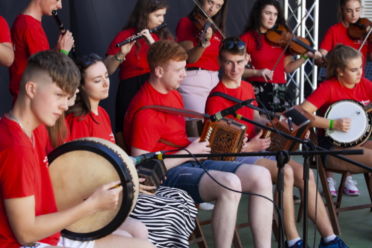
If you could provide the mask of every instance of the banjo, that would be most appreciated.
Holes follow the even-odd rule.
[[[358,102],[353,100],[342,100],[334,103],[328,108],[324,116],[325,118],[330,119],[351,118],[351,125],[350,129],[346,132],[336,130],[326,129],[326,135],[330,137],[334,145],[341,147],[352,147],[361,144],[365,143],[369,138],[372,132],[372,122],[371,109],[367,110],[365,106]]]

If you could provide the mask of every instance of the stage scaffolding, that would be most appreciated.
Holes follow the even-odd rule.
[[[307,38],[308,40],[312,42],[314,49],[318,49],[319,14],[319,0],[284,0],[284,5],[285,17],[289,25],[296,35]],[[297,99],[297,104],[302,103],[305,98],[310,93],[317,87],[318,67],[314,65],[314,61],[311,59],[307,59],[305,63],[301,67],[291,74],[287,74],[287,80],[290,84],[294,84],[298,90]]]

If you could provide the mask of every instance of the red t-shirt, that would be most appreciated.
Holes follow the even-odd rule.
[[[98,116],[92,112],[84,116],[75,116],[72,114],[67,115],[66,119],[69,130],[69,136],[68,140],[72,140],[85,137],[95,137],[104,139],[115,143],[115,139],[112,131],[111,122],[109,116],[105,110],[101,106],[98,109]]]
[[[128,148],[133,147],[152,152],[163,150],[173,150],[175,147],[160,142],[160,138],[172,143],[173,144],[184,147],[190,144],[186,132],[185,120],[183,116],[170,114],[151,109],[147,109],[139,110],[141,107],[149,105],[159,105],[183,109],[184,108],[181,95],[179,94],[177,90],[173,90],[166,94],[159,93],[150,83],[146,82],[133,99],[125,116],[123,130],[125,142]]]
[[[219,49],[221,43],[222,37],[217,31],[215,31],[210,41],[211,44],[204,51],[202,55],[199,60],[194,63],[187,64],[187,68],[196,67],[201,68],[205,70],[214,71],[218,71],[219,69],[218,59]],[[195,26],[193,22],[191,21],[189,17],[181,18],[177,26],[176,33],[177,38],[178,42],[187,41],[192,41],[194,46],[198,45],[199,41],[197,37],[200,32]]]
[[[19,15],[14,22],[12,28],[12,38],[15,50],[15,57],[14,62],[9,70],[10,74],[10,91],[13,97],[17,97],[19,90],[19,84],[23,73],[27,65],[28,58],[32,55],[38,52],[50,49],[49,42],[46,35],[41,22],[31,16],[27,15]]]
[[[34,147],[31,141],[22,130],[20,126],[15,122],[4,117],[0,121],[0,198],[0,247],[9,248],[19,248],[20,244],[16,240],[11,230],[7,217],[4,204],[4,199],[20,198],[34,195],[35,199],[35,215],[37,216],[57,212],[52,186],[49,175],[48,164],[45,152]],[[57,233],[39,241],[47,244],[56,245],[61,234]]]
[[[150,46],[145,38],[141,38],[136,41],[136,44],[132,47],[131,51],[127,54],[124,62],[120,66],[120,79],[122,80],[134,77],[145,74],[151,72],[147,60],[147,54]],[[129,37],[139,32],[135,28],[132,28],[121,31],[117,35],[111,43],[107,51],[107,55],[114,55],[120,52],[120,48],[115,46],[116,44],[125,40]],[[159,39],[158,35],[152,32],[151,35],[155,41],[158,41]]]
[[[258,34],[262,44],[261,48],[258,50],[256,47],[256,42],[254,38],[253,31],[250,31],[245,33],[239,38],[246,43],[247,51],[251,57],[251,63],[255,69],[262,69],[266,68],[272,70],[277,62],[277,60],[281,55],[281,58],[274,72],[272,81],[268,81],[268,82],[284,84],[286,82],[284,66],[284,58],[290,54],[285,53],[282,55],[283,50],[280,46],[276,46],[268,42],[264,34]],[[250,77],[248,81],[255,82],[265,82],[265,79],[262,77]]]
[[[232,89],[233,88],[228,88],[220,81],[216,87],[211,91],[211,94],[215,92],[220,92],[231,96],[240,100],[246,100],[255,98],[255,96],[252,85],[248,82],[242,81],[240,87]],[[217,112],[230,107],[236,104],[236,103],[229,100],[223,97],[219,96],[209,96],[207,100],[205,112],[211,115],[217,113]],[[235,112],[250,120],[254,119],[254,110],[247,107],[243,107]],[[255,133],[255,129],[253,125],[245,121],[236,119],[239,122],[247,126],[247,131],[248,137],[252,137]],[[228,115],[227,117],[235,119],[233,115]]]
[[[9,43],[13,42],[11,40],[10,30],[8,24],[5,19],[1,16],[0,17],[0,43]]]
[[[348,36],[347,32],[347,28],[341,23],[337,23],[329,28],[324,37],[323,40],[320,45],[320,49],[323,49],[329,51],[333,49],[336,45],[341,44],[345,45],[350,46],[358,50],[362,42],[362,40],[353,40]],[[371,52],[372,48],[372,44],[367,41],[366,46],[365,44],[361,50],[362,55],[363,53],[363,63],[365,66],[367,59],[368,55],[367,57],[368,52]]]
[[[340,83],[335,79],[328,80],[323,82],[319,86],[307,99],[307,100],[319,109],[322,115],[327,110],[329,106],[337,101],[342,100],[349,100],[349,99],[357,101],[366,106],[372,102],[372,82],[365,78],[362,78],[360,82],[355,87],[351,89],[347,88]]]

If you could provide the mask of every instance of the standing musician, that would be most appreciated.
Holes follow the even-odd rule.
[[[190,109],[201,113],[204,112],[205,104],[206,100],[211,89],[215,87],[218,82],[218,51],[220,43],[223,38],[223,33],[225,29],[225,21],[227,14],[227,10],[228,0],[195,0],[196,5],[188,16],[180,19],[176,31],[177,39],[186,50],[188,54],[187,67],[187,74],[179,89],[183,99],[186,109]]]
[[[145,191],[151,189],[147,186],[140,184],[140,192],[135,207],[130,217],[126,219],[121,228],[135,234],[135,237],[147,238],[146,232],[142,231],[146,228],[139,225],[139,221],[145,224],[147,228],[149,232],[149,240],[158,247],[188,247],[188,239],[193,230],[197,212],[193,199],[184,191],[179,189],[167,187],[160,187],[152,196]],[[76,61],[82,75],[79,91],[75,105],[68,110],[67,120],[70,133],[69,140],[85,137],[95,137],[102,138],[115,143],[115,139],[112,131],[110,118],[105,110],[99,106],[100,101],[107,98],[109,94],[110,81],[108,75],[107,69],[99,56],[95,54],[91,54],[81,57]]]
[[[53,246],[78,248],[117,247],[154,247],[146,241],[115,235],[110,235],[98,240],[85,242],[69,240],[60,236],[60,231],[78,220],[96,212],[111,209],[119,203],[119,194],[123,187],[111,188],[119,182],[111,182],[99,188],[83,202],[71,208],[58,212],[49,175],[48,166],[45,154],[37,148],[36,139],[32,132],[40,125],[52,126],[67,108],[68,99],[75,91],[79,83],[80,74],[73,61],[65,55],[54,51],[45,51],[33,55],[29,60],[20,84],[20,91],[12,110],[0,120],[0,160],[1,170],[0,174],[1,188],[0,217],[0,247],[8,248],[31,247],[46,247]]]
[[[360,20],[361,8],[362,8],[360,0],[340,0],[339,7],[339,13],[341,17],[341,22],[334,25],[329,28],[323,40],[320,45],[320,51],[324,56],[335,47],[339,44],[347,45],[356,49],[360,51],[363,57],[363,70],[365,66],[367,59],[371,58],[372,44],[367,41],[362,47],[362,41],[365,37],[361,37],[358,39],[352,39],[348,34],[348,29],[352,24],[356,23]],[[344,193],[348,195],[354,196],[358,196],[360,192],[354,180],[353,181],[351,176],[348,176],[345,183]],[[331,173],[328,173],[327,178],[329,190],[333,196],[337,196],[337,191],[335,187],[336,183]]]
[[[177,90],[186,75],[185,69],[187,56],[186,52],[177,42],[164,40],[153,43],[148,54],[148,60],[151,70],[149,81],[144,84],[133,100],[124,121],[124,132],[126,144],[130,145],[130,149],[133,156],[137,156],[149,152],[172,150],[183,146],[191,153],[211,153],[207,142],[202,142],[198,139],[190,143],[186,134],[185,119],[181,116],[157,111],[153,109],[143,109],[142,107],[150,105],[159,105],[176,108],[183,108],[182,98]],[[215,247],[231,247],[237,211],[241,195],[218,185],[205,172],[202,167],[207,169],[212,177],[222,184],[234,190],[254,193],[266,196],[268,198],[272,199],[272,186],[269,172],[264,168],[254,165],[250,165],[237,162],[216,161],[206,160],[201,162],[202,166],[195,161],[188,158],[180,158],[178,159],[164,159],[165,164],[168,170],[164,185],[183,189],[189,193],[197,204],[206,201],[216,201],[212,221],[214,236]],[[254,242],[254,247],[271,247],[272,203],[260,197],[250,196],[250,203],[248,211]],[[180,150],[175,154],[186,154],[186,150]]]
[[[207,101],[206,108],[206,113],[210,114],[214,114],[222,110],[233,106],[235,103],[221,96],[212,95],[218,92],[228,95],[243,101],[254,98],[254,93],[253,88],[250,83],[241,80],[248,60],[245,43],[236,37],[232,37],[224,40],[220,48],[219,59],[222,71],[222,77],[220,82],[212,91]],[[284,168],[284,173],[285,177],[284,182],[283,206],[284,212],[284,226],[287,239],[287,247],[302,248],[303,244],[296,227],[294,206],[293,199],[293,186],[298,187],[302,192],[304,187],[303,176],[303,166],[291,159]],[[320,233],[323,238],[319,247],[347,247],[340,238],[335,236],[323,202],[319,200],[316,206],[316,197],[321,200],[321,196],[317,192],[313,174],[310,172],[308,211],[310,218],[315,222]],[[262,130],[256,136],[254,126],[242,120],[237,120],[247,126],[247,132],[248,140],[242,148],[242,152],[258,152],[264,150],[270,146],[270,138],[260,138]],[[252,164],[261,165],[269,170],[273,181],[277,181],[278,168],[274,157],[267,157],[257,156],[255,157],[237,157],[236,161]],[[264,122],[257,111],[247,107],[243,107],[236,112],[247,118],[260,122]]]
[[[21,15],[18,15],[13,24],[11,32],[12,32],[12,39],[14,44],[15,54],[15,58],[14,62],[10,68],[10,92],[14,101],[18,94],[20,80],[26,67],[28,58],[32,55],[38,52],[50,49],[49,43],[41,22],[43,15],[51,16],[53,10],[57,10],[62,9],[62,0],[31,0],[26,8]],[[72,49],[74,42],[71,32],[67,31],[64,35],[60,34],[56,47],[56,50],[66,54]]]
[[[166,0],[138,0],[133,10],[125,27],[116,36],[111,43],[107,51],[107,55],[105,62],[110,75],[116,71],[120,66],[120,82],[116,98],[116,131],[120,132],[123,125],[123,119],[132,98],[148,78],[148,74],[150,71],[146,58],[149,47],[151,44],[160,39],[169,39],[172,37],[168,29],[164,28],[152,33],[149,31],[160,26],[164,21],[164,17],[167,11],[168,7]],[[137,40],[135,45],[126,45],[119,47],[115,45],[139,33],[145,37]]]
[[[247,45],[247,51],[250,55],[253,68],[247,69],[245,75],[254,87],[256,96],[260,107],[265,107],[270,111],[281,112],[295,104],[296,92],[297,90],[294,84],[287,84],[286,79],[286,73],[291,73],[301,66],[306,60],[308,55],[312,55],[308,53],[295,60],[291,54],[281,46],[270,43],[266,36],[269,30],[276,29],[280,26],[287,28],[287,27],[279,1],[273,0],[258,0],[254,3],[244,34],[240,37]]]
[[[329,79],[323,82],[307,99],[301,106],[310,113],[314,113],[319,109],[319,114],[313,122],[314,126],[324,129],[333,129],[339,131],[346,132],[350,129],[351,123],[351,118],[329,119],[323,118],[322,116],[331,104],[341,100],[354,100],[366,106],[372,102],[372,83],[367,79],[363,77],[363,55],[353,48],[343,45],[338,45],[327,54],[327,75]],[[364,144],[353,147],[364,151],[363,155],[349,156],[354,160],[371,167],[372,165],[372,142],[369,140]],[[340,160],[332,156],[327,156],[327,167],[332,168],[343,168],[352,171],[356,169],[348,163]],[[327,148],[333,147],[329,138],[322,133],[319,139],[321,145]],[[345,116],[352,116],[348,114],[345,108]]]
[[[339,0],[339,14],[342,21],[330,27],[326,33],[320,45],[320,53],[325,55],[335,47],[336,45],[341,44],[349,46],[359,50],[359,48],[363,56],[363,69],[366,64],[367,59],[371,58],[372,44],[367,41],[361,48],[362,42],[365,37],[362,36],[357,39],[352,39],[348,34],[348,30],[351,25],[360,22],[362,8],[361,4],[361,0]],[[366,29],[370,26],[366,27]]]
[[[11,36],[8,24],[5,19],[1,16],[0,17],[0,66],[4,66],[8,67],[11,66],[14,60],[14,52],[12,43]]]

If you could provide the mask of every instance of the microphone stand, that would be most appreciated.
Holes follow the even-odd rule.
[[[280,188],[279,195],[279,209],[278,216],[280,228],[282,225],[283,221],[281,217],[283,210],[283,202],[282,198],[283,186],[283,178],[281,170],[288,161],[291,155],[300,155],[308,157],[315,155],[326,155],[338,156],[339,154],[348,155],[354,155],[363,154],[363,150],[306,150],[308,151],[294,152],[285,151],[269,152],[252,152],[230,153],[224,153],[202,154],[165,154],[162,152],[156,156],[158,159],[175,158],[206,158],[204,157],[212,158],[216,157],[247,156],[276,156],[278,164],[280,168],[278,174],[281,173],[278,177],[277,184],[277,188]],[[280,230],[279,239],[278,241],[279,247],[284,247],[284,232],[282,227]],[[307,204],[305,196],[304,205],[306,208],[304,207],[307,211]],[[308,170],[304,168],[304,174],[306,172],[308,175]],[[306,221],[306,217],[304,217],[304,221]],[[307,234],[303,237],[307,238]],[[307,231],[307,224],[305,229]]]
[[[303,214],[304,218],[303,223],[303,239],[304,247],[307,247],[307,235],[308,227],[307,229],[308,194],[308,190],[310,163],[310,159],[313,154],[311,156],[311,151],[316,152],[314,153],[320,152],[323,154],[330,155],[335,157],[371,172],[372,172],[372,168],[368,167],[365,165],[343,156],[339,156],[343,153],[335,153],[332,151],[319,146],[316,146],[308,140],[304,140],[297,137],[292,136],[277,129],[269,127],[256,121],[246,118],[240,115],[236,115],[236,118],[240,119],[247,122],[259,127],[269,130],[278,134],[286,138],[303,144],[305,151],[301,154],[304,158],[303,178],[304,182],[303,205]],[[277,189],[279,198],[279,203],[282,204],[282,199],[280,199],[282,197],[283,185],[283,181],[282,169],[284,166],[283,161],[289,162],[289,158],[277,156],[276,157],[278,169]],[[244,101],[244,106],[257,110],[261,109]],[[278,153],[285,153],[288,151],[279,151]],[[346,152],[349,150],[344,150],[345,154],[350,154]]]

